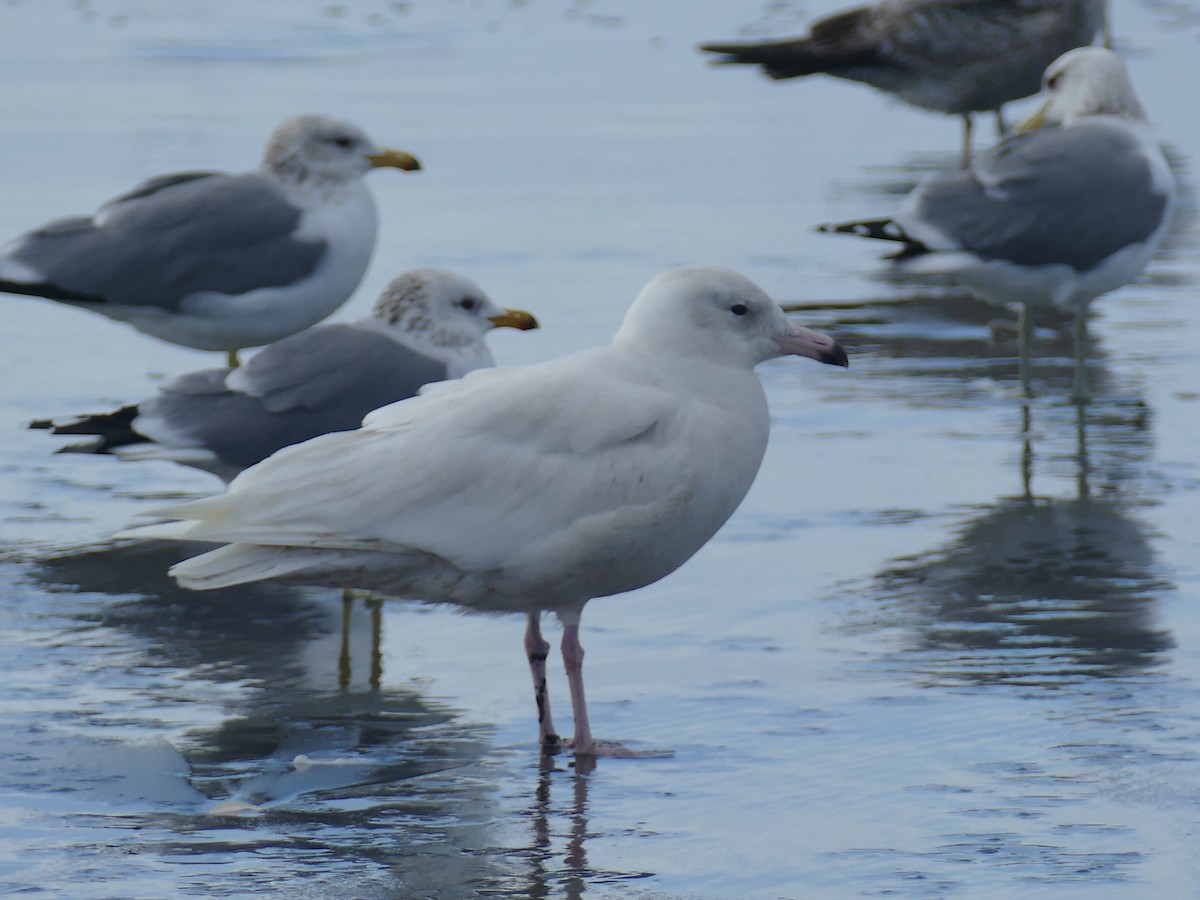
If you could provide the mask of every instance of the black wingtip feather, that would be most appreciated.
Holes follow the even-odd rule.
[[[67,289],[49,282],[20,282],[5,280],[0,280],[0,293],[7,293],[35,297],[69,303],[86,304],[98,304],[107,302],[104,298],[85,294]]]
[[[903,245],[899,250],[885,257],[890,260],[899,261],[926,254],[930,251],[925,245],[906,234],[902,227],[889,218],[883,219],[863,220],[841,223],[827,223],[817,226],[817,232],[824,233],[848,234],[869,239],[899,243]]]
[[[889,218],[869,220],[859,220],[842,223],[827,223],[817,226],[817,230],[822,233],[843,233],[871,239],[908,243],[915,243],[903,230],[899,225]]]
[[[767,76],[775,80],[784,80],[818,73],[827,70],[823,56],[809,51],[809,42],[804,40],[786,40],[758,43],[708,43],[699,45],[698,50],[720,55],[711,61],[714,65],[760,65]]]
[[[133,424],[139,412],[137,405],[129,405],[111,413],[85,416],[60,425],[49,419],[34,420],[28,424],[28,428],[47,429],[55,434],[93,436],[96,440],[61,448],[58,452],[78,452],[103,453],[118,447],[145,442],[146,438],[134,431]]]

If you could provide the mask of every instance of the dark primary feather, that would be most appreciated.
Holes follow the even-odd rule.
[[[818,231],[825,233],[845,233],[871,239],[905,242],[913,242],[891,218],[880,218],[869,220],[858,220],[850,222],[834,224],[823,224],[818,227]]]
[[[39,274],[37,283],[0,282],[0,290],[42,296],[67,302],[163,306],[176,309],[191,294],[208,290],[237,296],[259,288],[289,285],[313,273],[326,245],[321,241],[297,241],[293,233],[302,214],[274,183],[258,173],[241,174],[186,173],[153,178],[102,207],[97,220],[78,216],[55,221],[23,237],[8,256]]]
[[[129,405],[110,413],[85,416],[72,422],[60,425],[48,420],[38,420],[30,423],[29,428],[47,428],[55,434],[94,436],[96,440],[60,448],[59,452],[73,452],[106,453],[118,447],[145,442],[145,438],[133,430],[133,422],[138,413],[137,405]]]
[[[885,258],[895,260],[900,260],[930,252],[926,246],[905,233],[903,229],[891,218],[868,219],[843,223],[819,225],[817,230],[823,233],[836,233],[849,234],[870,239],[903,243],[903,247]]]
[[[870,9],[856,8],[815,22],[808,37],[751,43],[713,43],[700,45],[701,50],[725,55],[714,61],[720,64],[759,64],[770,78],[780,80],[855,66],[870,66],[882,63],[878,46],[869,29]]]

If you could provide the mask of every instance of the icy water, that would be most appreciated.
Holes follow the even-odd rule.
[[[415,264],[458,268],[501,302],[535,311],[544,330],[494,336],[501,362],[533,362],[608,340],[639,286],[662,269],[699,261],[740,269],[849,349],[848,372],[790,359],[761,367],[775,417],[771,447],[755,489],[719,537],[675,575],[635,594],[593,602],[583,620],[594,725],[600,736],[675,750],[674,758],[580,767],[539,759],[519,618],[477,618],[405,603],[343,607],[335,594],[257,587],[197,596],[176,588],[163,573],[185,547],[113,545],[109,536],[164,499],[212,492],[215,480],[177,467],[53,453],[62,441],[22,426],[32,418],[101,410],[150,395],[161,380],[217,361],[52,303],[4,297],[0,485],[0,895],[78,898],[248,897],[413,898],[1190,897],[1200,892],[1200,313],[1192,167],[1200,146],[1200,13],[1195,3],[1114,3],[1118,43],[1186,190],[1170,241],[1142,280],[1095,304],[1092,405],[1069,405],[1070,347],[1061,321],[1040,322],[1036,401],[1021,400],[1012,344],[991,342],[986,322],[999,314],[942,285],[893,282],[867,243],[814,234],[815,223],[886,212],[919,176],[953,163],[960,125],[829,79],[774,85],[748,71],[710,69],[692,47],[701,40],[789,32],[843,2],[295,2],[12,0],[0,7],[0,238],[98,204],[148,175],[190,168],[249,168],[274,124],[298,111],[336,111],[426,162],[424,173],[371,175],[382,210],[381,244],[364,285],[338,318],[359,317],[389,277]],[[565,683],[554,665],[553,699],[565,717]]]

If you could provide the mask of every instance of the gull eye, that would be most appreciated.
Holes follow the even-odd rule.
[[[730,312],[739,317],[745,316],[749,311],[747,306],[743,304],[736,304],[730,307]]]
[[[463,298],[459,303],[460,307],[466,311],[472,311],[476,309],[479,304],[476,299],[468,296]]]
[[[1061,73],[1049,77],[1046,81],[1046,89],[1052,90],[1056,88],[1061,79]]]
[[[347,136],[337,136],[329,139],[331,143],[341,148],[349,148],[354,144],[353,139]]]

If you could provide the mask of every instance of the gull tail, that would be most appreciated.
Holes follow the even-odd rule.
[[[69,289],[45,280],[23,281],[0,277],[0,293],[6,293],[47,299],[72,304],[91,306],[106,303],[104,298]]]
[[[86,415],[60,425],[52,420],[36,420],[28,424],[30,428],[48,429],[55,434],[92,436],[94,440],[61,448],[58,452],[108,453],[117,448],[146,442],[146,438],[134,431],[132,425],[139,412],[137,405],[130,405],[107,414]]]
[[[701,51],[720,55],[711,62],[718,65],[760,65],[767,76],[775,80],[780,80],[804,76],[825,71],[829,65],[823,54],[806,39],[756,43],[711,43],[700,45]]]
[[[870,8],[857,8],[822,19],[812,24],[810,37],[761,42],[701,44],[699,50],[722,55],[713,62],[719,65],[732,64],[758,64],[771,79],[779,80],[826,72],[879,65],[881,54],[871,21]]]
[[[823,233],[849,234],[869,239],[880,240],[903,244],[902,248],[887,257],[888,259],[901,260],[928,253],[929,249],[925,245],[909,236],[895,221],[889,218],[861,220],[842,223],[833,223],[818,225],[817,230]]]
[[[865,238],[909,243],[912,241],[897,224],[890,218],[859,220],[842,223],[832,223],[822,224],[817,227],[818,231],[824,233],[838,233],[851,234]]]

